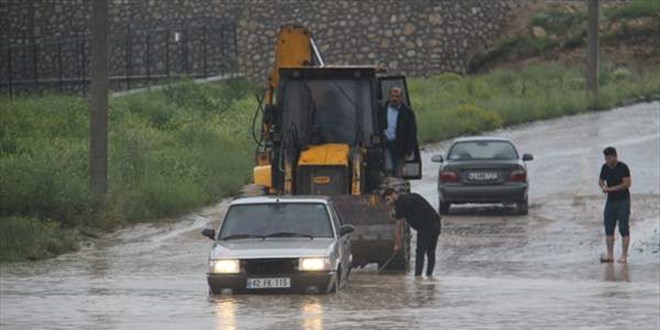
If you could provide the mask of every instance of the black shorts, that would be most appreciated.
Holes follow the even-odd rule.
[[[629,236],[629,227],[630,205],[630,199],[623,199],[621,200],[608,200],[606,203],[604,213],[604,221],[605,233],[608,237],[614,235],[615,227],[618,221],[619,232],[623,238]]]

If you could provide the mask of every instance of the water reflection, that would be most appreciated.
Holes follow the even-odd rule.
[[[233,330],[237,329],[236,314],[237,304],[235,298],[223,298],[225,297],[215,300],[216,307],[217,323],[217,330]]]
[[[604,280],[610,282],[630,282],[630,275],[628,265],[627,263],[623,264],[619,264],[615,265],[614,263],[608,263],[605,268],[604,275]]]
[[[433,305],[436,299],[437,286],[439,279],[435,277],[415,277],[413,280],[413,285],[408,286],[408,291],[404,299],[406,306],[418,308]]]
[[[301,307],[303,319],[303,329],[308,330],[319,330],[323,329],[323,309],[318,298],[311,298],[304,301],[303,305]]]

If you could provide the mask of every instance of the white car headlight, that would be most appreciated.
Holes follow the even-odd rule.
[[[210,273],[221,273],[225,274],[238,273],[240,272],[240,267],[239,260],[235,259],[218,259],[210,261]]]
[[[300,258],[299,263],[299,271],[316,271],[331,270],[331,264],[329,258],[319,257],[313,257],[309,258]]]

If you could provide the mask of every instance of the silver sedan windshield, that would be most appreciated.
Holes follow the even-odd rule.
[[[270,203],[266,204],[235,205],[230,207],[224,220],[219,237],[220,240],[239,238],[294,237],[334,237],[326,205],[321,203]]]

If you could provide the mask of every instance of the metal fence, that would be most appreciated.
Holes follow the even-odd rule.
[[[183,24],[176,26],[134,29],[126,25],[120,33],[111,34],[108,39],[108,69],[111,91],[118,91],[146,87],[182,77],[204,78],[237,72],[237,52],[236,27],[234,22],[215,23],[202,26],[189,27]],[[25,35],[12,45],[7,42],[0,43],[0,58],[4,61],[0,65],[0,93],[12,96],[18,94],[50,91],[87,94],[90,82],[89,74],[91,43],[89,34],[80,34],[69,38],[30,43]]]

